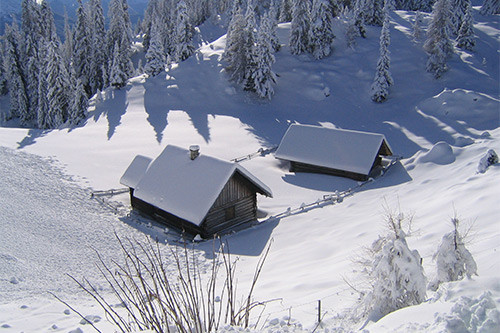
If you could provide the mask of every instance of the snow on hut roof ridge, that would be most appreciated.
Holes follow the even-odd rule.
[[[138,182],[134,192],[134,196],[159,208],[196,225],[200,225],[225,185],[236,171],[240,173],[259,188],[260,192],[268,196],[273,196],[270,189],[241,165],[202,154],[191,161],[189,150],[172,145],[168,145],[158,157],[150,163],[148,168]]]
[[[325,167],[340,170],[344,170],[361,174],[368,175],[379,150],[383,142],[391,149],[386,140],[384,135],[375,133],[323,127],[310,125],[292,124],[287,130],[275,154],[276,158]]]
[[[141,155],[137,155],[133,160],[121,178],[120,181],[121,184],[131,188],[136,188],[139,182],[142,177],[146,172],[152,160],[151,158]]]

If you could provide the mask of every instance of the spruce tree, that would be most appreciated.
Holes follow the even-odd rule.
[[[234,13],[230,22],[226,36],[226,44],[223,58],[226,63],[225,70],[229,77],[229,80],[234,82],[237,84],[241,84],[245,77],[247,45],[246,32],[246,22],[245,18],[242,14],[242,9],[238,8],[236,12]]]
[[[291,34],[289,43],[290,47],[290,52],[297,55],[309,51],[310,12],[309,5],[309,1],[299,0],[293,0],[293,11],[291,25]]]
[[[49,114],[48,89],[48,79],[47,81],[48,73],[47,69],[48,51],[48,44],[43,42],[40,46],[40,53],[47,56],[41,58],[41,65],[40,78],[38,82],[38,106],[36,124],[37,128],[44,129],[49,129],[52,125]]]
[[[101,0],[90,0],[89,15],[91,31],[92,31],[91,42],[91,61],[90,65],[92,74],[90,81],[91,94],[92,96],[95,92],[104,88],[103,72],[102,68],[106,63],[106,51],[103,47],[106,41],[105,20]]]
[[[195,49],[192,43],[193,33],[194,35],[194,29],[190,22],[186,4],[184,0],[180,0],[177,5],[175,37],[175,57],[177,61],[183,61],[193,54]]]
[[[416,43],[417,42],[421,39],[422,33],[422,27],[421,29],[422,23],[422,15],[420,11],[418,10],[415,12],[414,19],[412,26],[412,31],[413,39]]]
[[[23,71],[22,60],[22,52],[20,43],[21,37],[15,20],[12,25],[13,26],[6,25],[4,39],[5,37],[5,53],[4,66],[7,77],[8,87],[10,99],[10,111],[6,118],[7,120],[13,118],[21,118],[21,125],[30,125],[26,122],[31,118],[29,114],[29,104],[26,87],[27,87]]]
[[[465,14],[463,18],[461,26],[458,33],[457,42],[457,47],[470,51],[474,50],[475,42],[474,33],[473,20],[471,10],[471,6],[470,1],[466,1],[468,5],[465,11]]]
[[[389,86],[394,84],[392,77],[389,70],[390,64],[390,53],[388,49],[390,44],[389,17],[390,0],[386,0],[384,8],[385,17],[380,37],[380,56],[377,64],[377,68],[374,81],[371,87],[371,97],[373,101],[380,103],[385,101],[389,94]]]
[[[245,32],[245,36],[246,40],[244,46],[246,61],[245,60],[246,65],[245,69],[243,87],[246,90],[251,91],[255,91],[255,83],[253,77],[254,73],[257,71],[259,64],[259,56],[258,51],[256,45],[257,40],[256,21],[256,10],[254,0],[249,0],[245,17],[246,25]]]
[[[364,14],[364,22],[370,25],[381,26],[383,25],[384,15],[384,9],[383,11],[384,4],[384,0],[365,0],[364,4],[364,8],[362,10]]]
[[[129,77],[133,71],[133,67],[131,62],[129,53],[129,49],[124,42],[120,43],[117,41],[114,46],[112,59],[110,59],[111,63],[109,77],[109,81],[110,85],[116,88],[121,88],[125,86]]]
[[[52,11],[47,1],[48,0],[42,0],[40,7],[40,22],[42,38],[48,41],[53,40],[58,43],[59,41],[56,30],[55,23]]]
[[[257,36],[257,42],[255,46],[258,62],[256,69],[252,74],[253,84],[254,90],[260,98],[266,98],[270,100],[274,92],[273,84],[276,82],[276,76],[272,69],[272,65],[275,60],[273,53],[273,47],[271,42],[272,20],[268,11],[261,20],[261,24]]]
[[[68,69],[69,70],[70,70],[71,60],[72,62],[73,48],[73,32],[71,27],[69,23],[69,18],[67,13],[65,9],[64,18],[64,42],[62,46],[62,55]]]
[[[47,46],[47,57],[45,70],[47,75],[45,76],[47,87],[48,118],[45,125],[49,128],[58,128],[68,120],[70,97],[70,85],[67,71],[59,51],[59,46],[55,41],[51,40]]]
[[[88,55],[92,55],[93,42],[92,37],[92,29],[88,25],[89,20],[81,0],[78,0],[79,6],[77,10],[77,20],[74,35],[72,64],[75,77],[80,78],[89,97],[92,93],[91,78],[95,73],[92,72],[92,57]]]
[[[86,119],[87,115],[88,102],[88,98],[84,89],[83,83],[80,79],[76,79],[73,83],[74,86],[72,95],[71,102],[69,109],[69,124],[75,126],[79,125],[82,121]]]
[[[330,7],[329,0],[313,0],[311,15],[311,23],[309,41],[312,55],[317,59],[319,59],[329,56],[332,50],[332,44],[335,37],[333,30],[333,11]]]
[[[42,55],[39,50],[39,43],[46,43],[47,37],[42,34],[45,29],[41,14],[41,6],[34,1],[30,0],[22,2],[22,21],[21,34],[23,38],[21,51],[22,65],[26,86],[26,94],[28,102],[28,110],[26,115],[21,122],[27,126],[32,126],[38,109],[38,82],[41,69],[40,62]],[[44,1],[44,9],[45,15],[51,14],[47,7],[47,3]],[[46,18],[47,24],[52,24],[50,18]]]
[[[483,4],[480,10],[480,14],[485,15],[491,15],[500,14],[500,1],[496,0],[484,0]]]
[[[0,40],[0,96],[5,95],[6,95],[8,91],[8,87],[7,76],[4,68],[5,64],[4,57],[5,59],[4,52],[5,52],[3,43],[1,39]]]
[[[277,33],[278,22],[277,17],[277,12],[276,1],[272,1],[270,7],[268,11],[265,15],[267,15],[269,19],[269,23],[268,21],[270,32],[269,30],[270,40],[274,52],[278,52],[280,50],[281,46]]]
[[[424,45],[425,51],[430,55],[427,64],[427,71],[434,74],[435,78],[440,78],[447,69],[446,60],[453,54],[453,46],[449,38],[451,10],[449,0],[437,0],[433,8],[431,20],[427,32],[428,37]]]
[[[346,42],[349,47],[353,47],[356,43],[356,38],[360,36],[366,39],[366,30],[364,26],[364,18],[362,9],[364,6],[364,0],[355,0],[354,7],[350,13],[350,17],[348,23],[346,31]]]
[[[151,35],[150,46],[145,56],[146,62],[144,69],[145,73],[150,76],[154,76],[164,71],[165,69],[166,60],[165,53],[163,48],[163,44],[162,37],[159,32],[160,28],[159,27],[158,18],[154,18],[150,32]]]
[[[282,22],[290,22],[292,19],[292,8],[293,6],[291,2],[293,1],[291,0],[282,0],[281,3],[280,11],[279,16],[279,21]]]
[[[108,12],[110,19],[109,27],[106,38],[108,47],[108,72],[107,76],[110,84],[113,86],[118,88],[123,87],[128,79],[133,73],[133,65],[131,61],[131,42],[130,21],[126,4],[126,0],[111,0]]]

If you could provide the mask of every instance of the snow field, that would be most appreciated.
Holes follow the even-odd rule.
[[[1,248],[0,325],[9,325],[5,332],[34,332],[48,330],[55,324],[63,331],[75,330],[92,331],[73,314],[65,316],[66,307],[48,297],[44,291],[51,290],[66,296],[86,315],[105,316],[62,275],[68,273],[96,278],[92,251],[88,246],[98,247],[110,259],[119,254],[112,231],[142,238],[143,226],[125,223],[88,198],[89,192],[79,187],[42,158],[24,152],[55,159],[65,174],[74,175],[80,186],[101,189],[119,188],[119,179],[136,153],[155,158],[168,143],[187,148],[190,144],[200,144],[201,153],[224,159],[232,159],[278,143],[290,123],[314,124],[383,133],[394,150],[405,158],[383,177],[342,202],[265,223],[227,237],[233,254],[240,257],[237,274],[240,291],[248,289],[258,257],[269,241],[274,240],[255,293],[257,300],[280,299],[267,305],[265,312],[268,332],[313,331],[317,315],[316,300],[321,299],[326,321],[319,331],[349,330],[359,328],[344,320],[343,314],[358,298],[343,280],[361,282],[352,261],[381,234],[385,233],[383,218],[384,206],[413,217],[413,236],[407,239],[410,248],[419,250],[428,280],[436,273],[432,258],[443,235],[452,229],[450,219],[456,214],[463,224],[473,224],[468,246],[478,265],[478,277],[444,285],[423,304],[397,311],[366,327],[369,332],[439,332],[448,327],[473,331],[481,327],[493,333],[497,327],[500,295],[497,252],[500,241],[498,202],[500,167],[496,164],[482,173],[477,172],[479,162],[490,148],[500,153],[498,82],[498,16],[481,17],[475,8],[477,40],[476,53],[460,52],[449,61],[450,70],[438,81],[425,72],[426,54],[411,40],[409,23],[414,13],[398,11],[391,15],[391,72],[395,82],[386,103],[378,105],[369,100],[369,90],[374,74],[378,44],[379,28],[369,27],[367,40],[358,39],[355,50],[345,48],[339,30],[333,55],[323,61],[314,61],[308,56],[292,56],[286,46],[290,25],[281,24],[278,31],[283,45],[273,69],[280,75],[272,102],[259,101],[228,84],[219,60],[223,50],[224,37],[203,46],[196,55],[155,78],[136,77],[121,91],[108,90],[91,103],[90,117],[85,126],[69,130],[40,131],[0,127],[1,164],[0,194]],[[272,189],[275,198],[258,198],[262,219],[316,200],[327,194],[356,187],[358,182],[327,176],[289,173],[286,166],[267,154],[241,164]],[[209,258],[211,243],[198,244],[199,251]],[[114,198],[127,206],[127,195]],[[287,326],[289,313],[298,326]],[[33,203],[24,204],[26,195],[33,196]],[[104,318],[96,325],[108,328]]]

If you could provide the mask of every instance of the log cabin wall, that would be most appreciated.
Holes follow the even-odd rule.
[[[255,186],[238,173],[235,173],[224,187],[212,207],[209,211],[202,225],[207,234],[214,234],[226,229],[256,220],[256,209],[257,211]]]

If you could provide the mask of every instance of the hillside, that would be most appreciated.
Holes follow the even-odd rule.
[[[221,30],[209,22],[199,29],[200,47],[195,55],[155,78],[135,77],[121,90],[110,89],[92,99],[88,119],[82,127],[49,131],[0,127],[1,182],[0,191],[0,322],[1,332],[74,331],[92,332],[74,313],[65,314],[66,307],[51,298],[46,290],[62,296],[86,315],[105,316],[64,274],[88,277],[106,291],[105,284],[92,263],[96,260],[90,247],[98,248],[109,261],[119,256],[111,239],[114,231],[123,236],[163,235],[145,222],[128,219],[126,213],[115,214],[89,197],[91,190],[118,188],[121,175],[136,154],[156,157],[168,143],[184,147],[198,143],[202,153],[228,160],[277,145],[288,126],[293,122],[383,133],[396,154],[404,157],[386,175],[366,185],[339,203],[276,219],[227,237],[233,254],[240,257],[237,274],[241,291],[248,287],[256,263],[266,244],[272,240],[271,250],[255,293],[256,300],[280,299],[267,305],[262,319],[268,319],[267,331],[312,331],[315,326],[317,300],[322,300],[323,331],[347,331],[359,329],[343,315],[356,301],[356,295],[344,280],[357,281],[353,259],[385,231],[383,223],[384,208],[413,217],[414,236],[409,239],[410,248],[419,250],[428,280],[435,275],[434,253],[443,235],[452,229],[449,221],[455,214],[466,224],[473,224],[469,248],[477,262],[479,275],[470,280],[446,284],[435,293],[429,291],[425,303],[395,312],[364,328],[371,332],[460,331],[461,324],[467,332],[483,327],[487,333],[499,330],[500,276],[496,254],[500,243],[499,211],[498,207],[500,168],[498,164],[479,174],[478,163],[490,148],[500,153],[499,57],[500,16],[481,16],[474,7],[476,42],[475,52],[458,51],[449,62],[450,70],[438,81],[425,71],[426,55],[420,42],[411,41],[411,12],[397,11],[391,14],[391,72],[395,82],[386,103],[374,104],[368,96],[377,61],[380,28],[368,27],[368,39],[358,39],[356,49],[346,48],[341,21],[337,20],[333,55],[319,62],[307,55],[291,56],[287,44],[291,25],[282,23],[278,28],[282,46],[273,68],[279,76],[272,101],[263,101],[232,86],[225,77],[221,60],[226,38],[215,33]],[[324,195],[357,187],[358,182],[331,176],[292,173],[270,154],[241,163],[272,189],[274,198],[259,198],[261,221],[292,208],[316,201]],[[195,248],[208,263],[212,245],[204,242]],[[112,198],[128,208],[127,195]],[[109,331],[109,324],[103,318],[97,326]],[[285,327],[290,314],[295,327]],[[23,210],[23,201],[29,202],[30,209]]]

